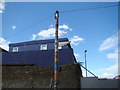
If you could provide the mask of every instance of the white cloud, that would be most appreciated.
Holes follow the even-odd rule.
[[[53,25],[49,25],[51,26],[47,29],[46,30],[42,30],[36,34],[33,34],[32,37],[33,40],[38,37],[42,38],[41,39],[53,37],[55,36],[55,28],[53,28]],[[67,26],[69,25],[62,24],[64,25],[60,25],[59,28],[58,32],[58,36],[64,36],[62,35],[67,34],[67,31],[64,30],[71,30],[69,31],[73,30]]]
[[[118,60],[118,52],[116,51],[113,53],[109,53],[107,54],[107,58],[110,59]]]
[[[50,25],[49,28],[53,28],[54,25]]]
[[[102,77],[108,78],[109,77],[115,77],[115,74],[113,73],[105,73],[107,72],[103,73]]]
[[[4,39],[5,38],[0,38],[0,47],[8,51],[9,50],[9,46],[8,45],[10,42]]]
[[[101,69],[101,72],[104,72],[102,76],[102,77],[106,77],[113,78],[118,75],[118,67],[119,69],[118,64],[118,53],[117,48],[114,53],[111,53],[107,54],[107,58],[110,59],[115,60],[113,65],[110,65],[109,67]]]
[[[73,30],[67,25],[63,24],[64,25],[59,26],[59,29],[63,29],[67,30],[67,29],[71,31]]]
[[[0,13],[4,13],[3,12],[5,9],[5,0],[0,0]]]
[[[105,68],[106,71],[115,72],[117,73],[118,71],[118,63],[115,64],[110,66],[111,67]]]
[[[80,57],[80,55],[76,53],[74,53],[75,57]]]
[[[112,48],[116,46],[118,43],[118,34],[114,35],[113,36],[108,38],[103,41],[99,48],[99,51],[107,50]]]
[[[105,68],[102,68],[94,71],[97,73],[100,73],[101,74],[100,77],[107,78],[113,78],[118,75],[118,62],[113,63],[115,64],[109,66]]]
[[[117,49],[120,49],[118,46],[119,42],[118,44],[118,38],[119,30],[117,33],[110,37],[109,37],[103,41],[99,48],[99,51],[109,50],[110,52],[112,50],[114,52],[110,53],[109,53],[106,55],[107,59],[111,59],[114,60],[113,64],[105,68],[100,69],[100,71],[102,74],[103,72],[102,77],[106,77],[113,78],[118,75],[118,67],[119,69],[118,64],[118,55],[119,57],[118,53],[119,55],[119,50]],[[98,69],[97,71],[99,71]]]
[[[16,27],[14,24],[12,27],[13,30],[17,28]]]
[[[81,41],[85,40],[84,39],[78,36],[72,36],[74,37],[70,39],[71,43],[71,44],[76,45],[78,45]]]
[[[55,35],[55,28],[48,28],[50,29],[40,31],[37,35],[38,36],[42,38],[47,38],[56,36]],[[58,35],[61,36],[64,34],[68,33],[62,30],[58,30]]]
[[[46,38],[54,36],[54,32],[55,32],[54,28],[49,28],[48,30],[44,30],[40,31],[37,35],[43,38]]]
[[[36,40],[34,39],[38,36],[34,34],[32,36],[32,40]]]

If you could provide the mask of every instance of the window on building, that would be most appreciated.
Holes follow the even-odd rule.
[[[13,52],[18,52],[18,47],[13,47]]]
[[[45,44],[40,46],[40,50],[47,50],[47,45]]]
[[[60,47],[59,45],[58,49],[62,49],[61,45]]]

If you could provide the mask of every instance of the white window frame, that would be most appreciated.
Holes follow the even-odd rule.
[[[40,46],[40,50],[47,50],[47,44],[43,44],[41,45]]]
[[[59,46],[58,49],[62,49],[62,46]]]
[[[13,52],[18,52],[19,47],[13,47]]]

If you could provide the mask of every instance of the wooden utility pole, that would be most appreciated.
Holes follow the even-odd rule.
[[[58,24],[59,12],[57,11],[56,10],[55,17],[56,26],[55,31],[55,46],[54,59],[54,90],[57,90],[58,88]]]

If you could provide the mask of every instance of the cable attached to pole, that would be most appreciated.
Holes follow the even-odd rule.
[[[74,12],[85,11],[98,9],[105,8],[115,7],[120,6],[120,4],[114,4],[116,5],[104,6],[100,6],[89,8],[77,9],[69,10],[61,11],[58,13],[67,13]]]

